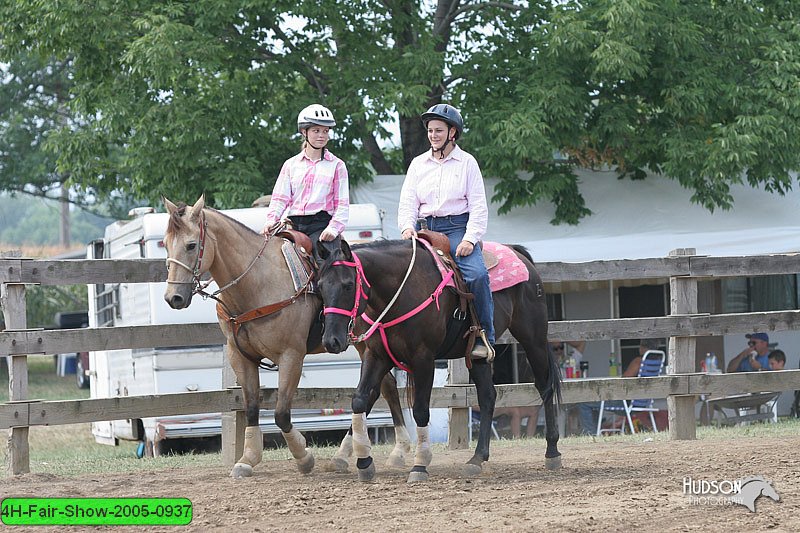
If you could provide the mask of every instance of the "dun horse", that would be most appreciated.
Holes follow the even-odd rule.
[[[319,252],[324,261],[320,269],[319,288],[326,306],[323,342],[328,352],[344,351],[349,340],[356,342],[363,359],[361,377],[353,401],[353,444],[360,479],[366,481],[374,477],[375,469],[371,456],[371,443],[364,423],[365,415],[376,400],[378,387],[385,375],[395,366],[406,367],[413,382],[413,415],[418,427],[415,461],[408,482],[424,481],[428,478],[427,467],[432,459],[429,443],[429,406],[436,358],[454,359],[465,356],[467,342],[458,334],[456,345],[441,354],[448,322],[458,307],[458,296],[450,290],[442,291],[442,277],[431,254],[419,245],[415,252],[411,241],[379,241],[350,247],[344,241],[336,248],[321,247]],[[547,447],[545,455],[547,468],[558,468],[561,463],[557,447],[556,402],[560,401],[560,373],[554,358],[547,349],[547,308],[542,282],[529,255],[522,247],[514,246],[513,251],[528,271],[529,280],[494,293],[495,327],[498,336],[508,329],[523,347],[534,374],[535,384],[545,407]],[[483,462],[489,459],[489,439],[496,395],[489,364],[484,360],[474,360],[470,372],[477,389],[480,412],[480,427],[476,450],[464,468],[466,475],[478,475],[481,471]],[[376,322],[382,324],[373,335],[366,329]]]
[[[216,295],[220,325],[227,339],[227,354],[242,390],[247,423],[243,454],[232,469],[231,477],[249,477],[262,458],[263,439],[259,425],[259,361],[266,357],[280,368],[275,420],[301,473],[313,470],[314,460],[301,433],[292,426],[290,409],[301,375],[303,360],[306,354],[323,352],[320,333],[311,339],[307,332],[320,313],[322,304],[318,296],[295,289],[281,249],[283,238],[267,239],[219,211],[206,207],[202,195],[193,206],[177,205],[163,198],[170,217],[164,240],[168,255],[168,275],[165,299],[173,309],[188,308],[194,294],[201,290],[201,277],[208,271],[220,288]],[[404,425],[394,378],[390,376],[381,386],[394,420],[397,443],[389,459],[391,465],[404,465],[404,451],[410,450],[409,438]],[[247,316],[256,319],[244,322]]]

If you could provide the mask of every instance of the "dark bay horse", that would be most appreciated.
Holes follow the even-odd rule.
[[[352,404],[354,450],[361,480],[371,480],[375,470],[371,455],[371,445],[364,423],[364,417],[378,397],[378,386],[385,375],[395,366],[406,366],[413,381],[413,413],[418,429],[415,463],[408,482],[428,480],[427,468],[432,458],[428,440],[429,406],[436,358],[452,359],[464,357],[467,342],[459,334],[453,347],[440,355],[448,323],[458,306],[458,296],[448,289],[440,293],[442,277],[430,253],[419,244],[414,251],[411,241],[379,241],[351,247],[344,241],[336,247],[321,247],[319,253],[323,260],[319,277],[319,289],[326,306],[323,342],[328,352],[345,350],[349,340],[355,341],[363,360],[361,376]],[[546,347],[548,323],[546,303],[542,282],[527,251],[519,246],[512,246],[513,251],[529,271],[529,280],[494,293],[495,327],[498,338],[507,328],[523,347],[534,374],[536,386],[545,407],[547,449],[545,455],[547,468],[559,468],[561,463],[557,444],[559,436],[556,423],[557,405],[560,401],[561,379],[557,363]],[[465,466],[466,475],[477,475],[488,458],[490,433],[496,395],[489,364],[484,360],[474,360],[470,374],[476,386],[480,410],[480,430],[475,453]],[[389,327],[376,330],[367,339],[361,338],[370,327],[363,315],[375,322],[391,301],[393,305],[379,322]],[[409,318],[402,319],[426,301],[429,305]]]
[[[206,207],[203,195],[193,206],[176,205],[164,197],[164,204],[170,216],[164,239],[168,255],[167,262],[169,269],[165,299],[172,308],[181,309],[188,307],[201,286],[200,277],[208,271],[220,289],[216,295],[220,325],[227,339],[226,351],[242,391],[247,422],[243,454],[232,469],[231,476],[238,478],[252,475],[254,466],[262,460],[263,439],[259,425],[259,361],[263,356],[279,366],[279,379],[275,419],[301,473],[309,473],[314,467],[314,457],[306,448],[305,438],[291,423],[292,400],[300,380],[305,354],[324,352],[319,334],[309,339],[310,327],[320,314],[322,303],[319,296],[296,290],[281,249],[284,239],[273,237],[268,239],[219,211]],[[388,463],[396,466],[405,465],[404,451],[411,451],[393,375],[380,385],[395,421],[396,444]],[[232,319],[246,317],[251,310],[259,310],[276,303],[279,309],[236,327]],[[347,458],[349,442],[346,438],[338,455]],[[337,469],[346,468],[339,459]]]

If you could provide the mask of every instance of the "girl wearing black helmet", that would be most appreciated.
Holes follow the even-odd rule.
[[[448,104],[436,104],[422,115],[432,149],[414,159],[410,165],[402,188],[398,211],[398,223],[404,239],[416,238],[417,219],[425,218],[429,229],[446,234],[450,241],[451,252],[470,290],[475,295],[474,304],[482,329],[483,340],[478,339],[472,353],[473,357],[486,357],[494,353],[495,337],[493,319],[494,311],[488,272],[478,243],[486,232],[488,211],[482,174],[475,158],[455,144],[463,131],[463,120],[458,110]]]
[[[349,181],[345,163],[327,150],[330,129],[336,125],[333,115],[329,109],[319,104],[313,104],[300,111],[297,121],[298,130],[303,137],[302,151],[285,162],[276,181],[268,209],[264,233],[268,234],[285,216],[291,221],[294,228],[308,235],[316,249],[316,240],[329,241],[335,239],[344,229],[349,217]]]

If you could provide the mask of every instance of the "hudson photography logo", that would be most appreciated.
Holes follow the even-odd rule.
[[[683,493],[692,505],[712,505],[725,506],[742,505],[748,508],[751,512],[755,512],[755,502],[761,495],[766,496],[778,502],[780,497],[769,480],[765,480],[762,476],[751,476],[735,480],[717,480],[695,479],[688,477],[684,478],[682,483]]]

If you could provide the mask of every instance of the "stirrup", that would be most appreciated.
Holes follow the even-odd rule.
[[[471,353],[471,357],[474,359],[486,359],[490,363],[492,362],[495,356],[495,350],[488,341],[485,330],[481,329],[480,332],[480,339],[483,344],[479,344],[476,340]]]

